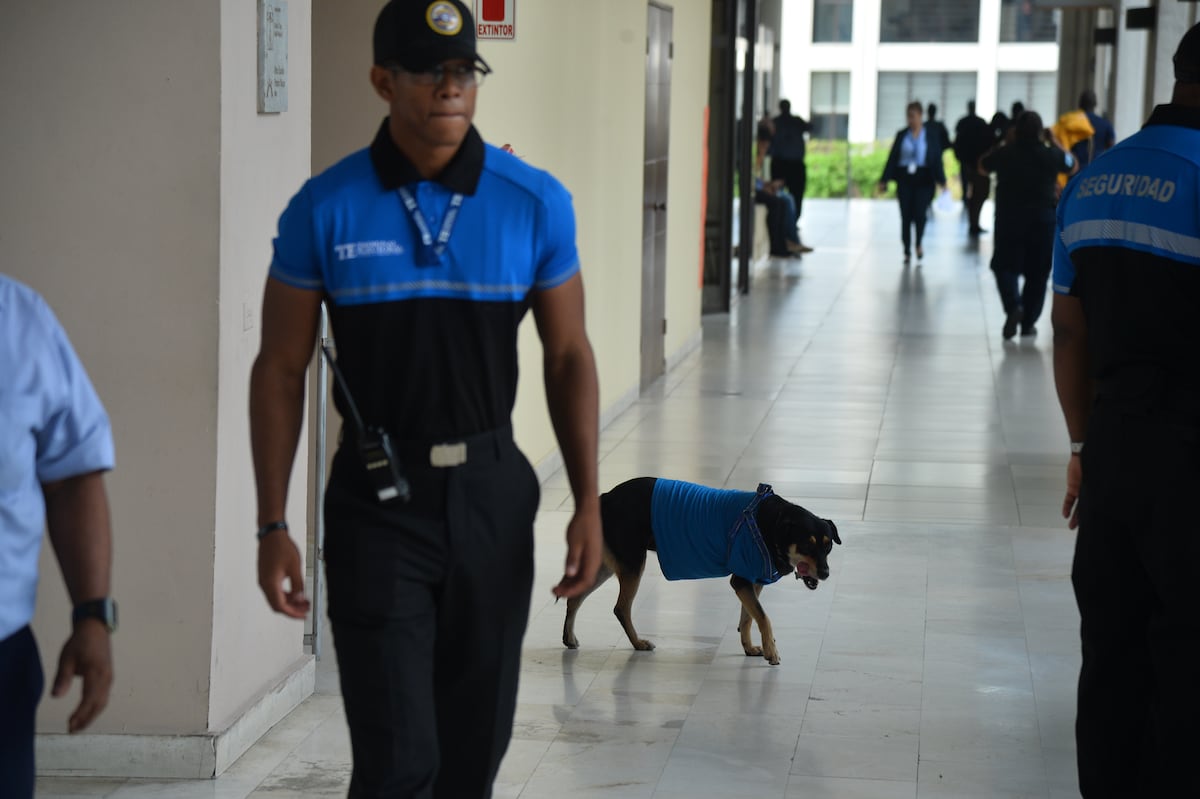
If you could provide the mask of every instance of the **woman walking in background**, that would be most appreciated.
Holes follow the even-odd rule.
[[[926,220],[926,211],[934,198],[935,186],[943,188],[947,180],[940,156],[947,144],[934,129],[923,125],[924,110],[919,102],[911,102],[906,109],[907,127],[897,133],[879,185],[881,191],[886,191],[888,182],[895,181],[897,185],[897,198],[900,206],[905,265],[911,263],[912,227],[916,232],[916,253],[918,260],[923,258],[922,244]]]
[[[1074,158],[1053,140],[1038,113],[1026,111],[1015,121],[1010,137],[980,158],[980,173],[996,172],[998,179],[995,205],[994,252],[991,264],[1006,317],[1002,333],[1006,340],[1015,336],[1019,324],[1022,336],[1035,336],[1035,324],[1043,308],[1053,254],[1058,174],[1073,172],[1077,167]],[[1018,281],[1023,276],[1025,285],[1018,291]]]

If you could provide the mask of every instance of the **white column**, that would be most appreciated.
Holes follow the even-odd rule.
[[[853,7],[853,20],[852,45],[854,54],[850,77],[850,91],[849,138],[852,143],[874,142],[877,122],[878,52],[882,12],[880,0],[858,0]]]
[[[788,99],[792,102],[795,112],[807,118],[811,103],[811,75],[814,70],[820,71],[821,67],[813,63],[812,53],[814,0],[797,0],[783,4],[780,38],[780,76],[779,97]],[[774,115],[776,109],[770,109]]]
[[[980,25],[979,48],[976,97],[977,114],[985,119],[989,119],[998,108],[1006,109],[1010,99],[998,97],[999,47],[1001,0],[980,0]]]
[[[1146,75],[1149,53],[1149,33],[1143,30],[1128,30],[1125,26],[1126,9],[1145,6],[1144,0],[1123,0],[1118,13],[1115,76],[1115,99],[1112,118],[1118,140],[1124,138],[1139,129],[1145,123],[1146,109]]]

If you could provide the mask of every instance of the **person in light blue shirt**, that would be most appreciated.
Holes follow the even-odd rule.
[[[31,628],[37,589],[39,553],[45,528],[48,532],[75,608],[72,634],[62,649],[52,694],[64,696],[75,676],[83,677],[83,698],[69,720],[69,732],[77,732],[91,723],[107,703],[112,677],[110,634],[115,627],[115,606],[109,597],[111,546],[109,511],[102,473],[113,468],[114,456],[109,419],[66,335],[49,307],[35,291],[0,273],[0,796],[17,799],[34,796],[34,718],[44,683],[41,661]]]
[[[912,228],[916,233],[915,245],[918,262],[924,255],[922,244],[926,220],[926,212],[934,197],[935,186],[945,187],[946,179],[941,154],[947,145],[936,130],[923,124],[924,110],[919,102],[914,101],[906,108],[907,126],[897,132],[879,186],[880,193],[886,191],[888,182],[896,182],[902,225],[902,238],[905,266],[910,263],[912,251]]]

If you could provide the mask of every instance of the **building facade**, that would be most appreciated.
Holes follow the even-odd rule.
[[[904,108],[912,100],[939,105],[940,117],[950,126],[965,113],[967,101],[976,100],[979,115],[989,119],[997,109],[1008,113],[1015,100],[1049,120],[1061,112],[1057,82],[1060,12],[1026,0],[792,0],[784,4],[780,53],[780,91],[801,115],[808,115],[815,125],[814,137],[862,143],[888,140],[904,123]]]

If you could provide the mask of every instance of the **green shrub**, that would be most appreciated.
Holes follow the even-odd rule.
[[[806,198],[845,198],[849,183],[851,197],[877,197],[894,198],[895,184],[889,184],[886,194],[879,194],[877,187],[890,151],[890,143],[852,144],[842,141],[814,140],[809,143],[806,161],[808,172]],[[949,149],[942,154],[949,187],[955,199],[961,199],[958,163]]]

